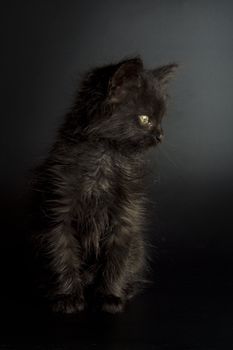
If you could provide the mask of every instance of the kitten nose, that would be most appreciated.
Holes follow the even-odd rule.
[[[160,132],[158,132],[155,136],[155,137],[158,142],[162,142],[163,136],[164,135]]]

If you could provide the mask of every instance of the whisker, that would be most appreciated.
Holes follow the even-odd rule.
[[[181,173],[181,166],[177,165],[179,164],[177,163],[171,158],[167,152],[168,151],[165,151],[164,147],[160,147],[158,148],[160,151],[165,157],[174,168],[179,171],[179,175],[180,179],[181,177],[184,182],[187,182],[186,178],[183,175],[183,173]]]
[[[178,166],[175,162],[175,161],[170,158],[168,154],[162,146],[161,148],[159,148],[161,153],[163,153],[168,161],[177,169],[179,169]]]
[[[176,145],[171,143],[166,140],[164,143],[164,145],[167,145],[171,147],[175,150],[177,150],[178,149]]]

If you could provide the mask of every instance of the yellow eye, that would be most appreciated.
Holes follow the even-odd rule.
[[[140,115],[139,118],[140,123],[143,125],[147,125],[149,122],[149,117],[146,115]]]

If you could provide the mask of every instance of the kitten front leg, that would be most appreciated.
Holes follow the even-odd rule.
[[[102,306],[102,310],[112,313],[115,313],[123,311],[126,299],[124,292],[126,272],[127,272],[127,260],[129,252],[130,242],[131,240],[130,233],[122,227],[123,228],[118,228],[115,233],[112,233],[111,237],[107,240],[103,249],[102,262],[101,276],[100,285],[98,289],[98,293],[100,296]]]
[[[74,236],[71,228],[67,224],[63,223],[58,224],[43,236],[42,242],[49,266],[49,272],[52,278],[49,287],[48,298],[49,298],[52,310],[56,312],[73,313],[80,311],[84,309],[84,304],[83,287],[80,276],[80,267],[81,263],[80,258],[80,253],[78,243]]]
[[[117,223],[109,229],[110,234],[106,239],[103,245],[101,264],[102,262],[101,279],[101,283],[99,291],[102,297],[102,309],[109,312],[114,313],[123,311],[126,301],[138,293],[140,287],[143,283],[146,265],[145,252],[145,247],[141,231],[143,224],[143,215],[142,202],[134,200],[129,208],[128,204],[124,208],[122,205],[122,211],[120,216],[118,216]]]

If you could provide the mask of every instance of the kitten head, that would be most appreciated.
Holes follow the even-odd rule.
[[[155,69],[144,69],[141,58],[136,57],[122,61],[115,65],[111,65],[96,69],[89,74],[86,79],[82,91],[89,92],[89,102],[88,100],[89,111],[86,115],[86,125],[83,131],[89,137],[109,140],[122,147],[129,147],[137,149],[143,149],[157,144],[162,141],[163,133],[161,125],[162,120],[166,107],[166,88],[169,81],[177,67],[177,64],[171,64],[159,67]]]

